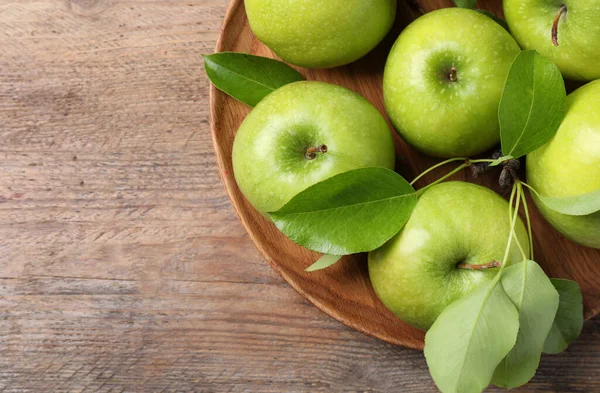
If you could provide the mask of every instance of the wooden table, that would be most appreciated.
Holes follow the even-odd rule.
[[[218,175],[208,127],[208,85],[200,54],[212,52],[228,0],[4,0],[0,1],[0,367],[0,392],[435,392],[421,352],[394,347],[362,335],[329,318],[299,296],[269,268],[246,235],[233,212]],[[581,339],[562,355],[544,357],[537,377],[520,392],[600,392],[600,318],[587,323]]]

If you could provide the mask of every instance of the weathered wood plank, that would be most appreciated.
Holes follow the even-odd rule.
[[[299,296],[270,269],[254,247],[233,212],[218,175],[208,128],[208,82],[203,73],[200,54],[212,51],[228,0],[153,1],[85,0],[6,0],[0,4],[0,279],[0,392],[434,392],[421,352],[386,345],[354,331],[329,318]],[[588,323],[581,339],[564,355],[544,357],[539,375],[522,392],[600,392],[599,319]]]

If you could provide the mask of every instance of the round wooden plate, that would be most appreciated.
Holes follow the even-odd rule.
[[[250,108],[212,87],[211,92],[211,129],[220,172],[233,206],[251,238],[270,265],[297,291],[326,313],[354,329],[391,343],[417,349],[423,349],[424,333],[403,323],[387,310],[377,298],[369,281],[365,255],[349,255],[332,267],[322,271],[307,273],[303,270],[321,256],[291,242],[245,200],[234,180],[231,157],[233,140],[237,130]],[[583,292],[586,319],[600,312],[600,250],[582,247],[567,240],[550,227],[533,208],[534,247],[537,261],[551,277],[569,278],[578,282]],[[325,70],[298,69],[309,80],[319,80],[344,86],[363,95],[385,115],[382,98],[382,73],[387,55],[394,41],[405,26],[420,14],[419,7],[411,6],[408,1],[399,1],[397,21],[391,33],[376,49],[364,58],[348,66]],[[233,0],[226,16],[216,50],[242,52],[277,58],[270,50],[254,37],[250,29],[242,0]],[[398,158],[396,170],[406,178],[411,179],[438,161],[417,153],[403,142],[390,127],[395,137]],[[474,182],[494,189],[504,196],[507,192],[497,186],[498,171],[491,171],[476,180],[466,171],[456,175],[454,179]],[[451,0],[419,1],[420,8],[426,12],[439,8],[451,6]],[[481,2],[479,6],[502,15],[501,0]],[[451,170],[451,165],[427,176],[416,185],[423,186]]]

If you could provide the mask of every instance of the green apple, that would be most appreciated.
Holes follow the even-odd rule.
[[[245,5],[251,29],[257,37],[285,61],[299,66],[313,68],[330,68],[350,63],[364,56],[382,40],[391,28],[395,17],[397,0],[245,0]]]
[[[490,18],[473,10],[454,8],[446,8],[429,13],[417,19],[406,28],[395,43],[388,58],[384,73],[383,88],[386,109],[394,125],[402,137],[411,145],[431,156],[443,157],[472,156],[488,150],[499,142],[498,108],[505,81],[512,62],[520,51],[517,44],[504,28]]]
[[[551,141],[527,156],[527,183],[543,196],[558,197],[565,197],[581,195],[600,189],[600,79],[581,87],[567,97],[567,110],[566,115],[557,133]],[[573,241],[589,247],[600,248],[600,211],[586,216],[569,216],[554,211],[544,206],[534,195],[534,200],[542,215],[560,232]]]
[[[386,122],[380,112],[361,96],[345,88],[327,83],[303,81],[286,85],[276,90],[261,101],[244,120],[235,137],[232,156],[235,179],[244,195],[255,208],[263,214],[277,210],[299,192],[316,183],[337,174],[362,167],[378,166],[394,169],[395,153],[392,135]]]
[[[466,295],[494,277],[506,251],[510,230],[508,203],[499,195],[487,188],[466,182],[447,182],[436,185],[425,191],[419,200],[409,220],[401,232],[381,247],[368,255],[368,265],[371,282],[379,298],[398,318],[422,330],[427,330],[449,304]],[[525,227],[520,219],[516,222],[515,231],[520,244],[527,255],[529,251],[528,238]],[[508,255],[507,264],[521,262],[523,258],[517,244],[513,240]],[[482,270],[476,270],[489,265],[497,266]]]
[[[566,78],[577,80],[592,80],[600,78],[600,3],[596,0],[504,0],[503,4],[506,20],[512,34],[523,49],[534,49],[554,62]]]

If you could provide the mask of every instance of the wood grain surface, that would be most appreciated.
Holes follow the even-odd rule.
[[[213,52],[228,0],[70,0],[4,0],[0,1],[0,307],[0,392],[418,392],[435,392],[421,352],[393,346],[361,334],[328,317],[290,288],[268,265],[252,243],[234,213],[218,173],[208,122],[208,82],[203,72],[200,54]],[[600,319],[586,322],[581,339],[562,355],[544,356],[538,376],[519,392],[600,392]]]

